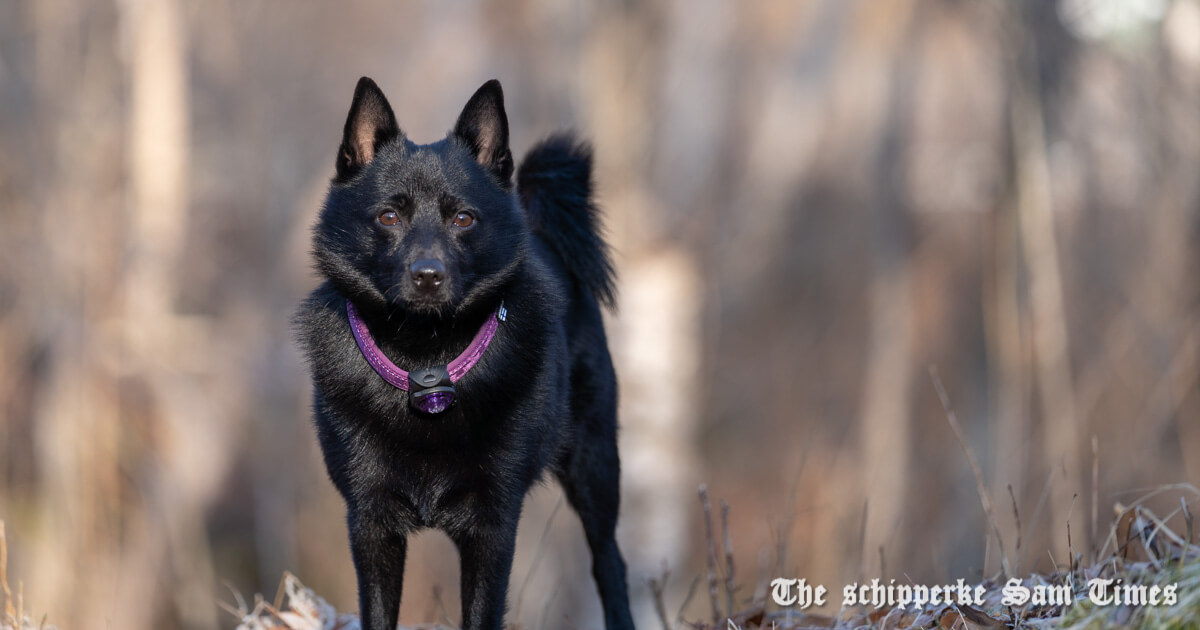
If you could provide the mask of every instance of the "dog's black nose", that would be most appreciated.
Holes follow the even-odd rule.
[[[411,276],[415,286],[419,291],[426,292],[431,292],[439,288],[443,281],[445,276],[445,266],[441,261],[434,259],[423,259],[416,262],[411,266],[410,270]]]

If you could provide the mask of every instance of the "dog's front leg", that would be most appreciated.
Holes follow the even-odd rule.
[[[496,525],[475,524],[469,530],[452,536],[460,552],[461,571],[462,630],[500,630],[503,624],[508,584],[514,552],[518,513],[507,522]]]
[[[371,517],[370,513],[352,511],[349,520],[351,550],[357,576],[361,624],[363,630],[394,630],[397,626],[407,545],[407,534],[392,527],[381,519]]]

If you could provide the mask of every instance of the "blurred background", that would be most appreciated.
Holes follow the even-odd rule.
[[[704,520],[695,489],[704,481],[714,502],[727,499],[740,606],[775,576],[803,577],[830,586],[878,576],[923,582],[994,575],[1004,557],[1022,575],[1101,547],[1115,504],[1162,485],[1200,482],[1200,0],[812,0],[612,2],[504,1],[300,3],[277,0],[14,0],[0,3],[0,518],[7,522],[11,583],[21,578],[27,605],[62,628],[232,628],[237,620],[213,605],[229,591],[272,593],[288,569],[343,611],[357,609],[341,501],[325,476],[310,423],[308,376],[288,331],[293,307],[317,283],[308,260],[309,229],[322,200],[356,79],[369,74],[384,88],[408,137],[423,143],[442,137],[479,83],[502,79],[516,155],[548,132],[572,126],[595,142],[598,188],[620,272],[620,307],[609,324],[622,387],[623,516],[620,533],[639,616],[651,619],[647,579],[664,577],[671,617],[705,564]],[[581,527],[550,484],[530,495],[521,529],[508,617],[534,628],[602,626]],[[458,620],[457,555],[444,535],[423,533],[410,549],[402,621]],[[982,510],[973,474],[936,393],[930,368],[935,366],[994,505],[1001,549]],[[689,619],[711,614],[703,584],[685,608]],[[1162,515],[1179,507],[1179,491],[1152,500]]]

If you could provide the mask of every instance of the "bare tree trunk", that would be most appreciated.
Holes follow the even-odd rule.
[[[1194,241],[1200,230],[1200,183],[1195,175],[1200,169],[1200,146],[1195,141],[1196,135],[1177,132],[1195,123],[1195,113],[1200,105],[1200,55],[1195,54],[1194,35],[1188,25],[1185,5],[1177,3],[1167,17],[1164,26],[1164,40],[1158,67],[1160,71],[1150,89],[1157,89],[1162,96],[1160,108],[1153,120],[1160,153],[1164,160],[1162,182],[1157,188],[1158,197],[1147,248],[1149,258],[1138,303],[1144,305],[1153,330],[1172,332],[1166,339],[1174,354],[1147,404],[1144,438],[1150,448],[1161,442],[1172,429],[1178,433],[1179,448],[1187,475],[1193,483],[1200,481],[1200,328],[1200,293],[1195,277],[1196,264],[1200,256]],[[1194,6],[1190,17],[1194,23],[1196,13]]]
[[[144,358],[153,355],[152,343],[167,337],[175,292],[173,278],[176,272],[175,261],[182,244],[187,195],[186,179],[188,164],[188,115],[185,35],[179,9],[174,0],[137,0],[126,5],[126,17],[132,45],[130,57],[130,171],[131,209],[130,262],[125,288],[130,340]]]
[[[680,248],[651,238],[663,229],[654,219],[664,215],[647,175],[654,133],[642,113],[652,108],[656,78],[645,59],[658,57],[655,8],[618,9],[604,15],[584,56],[586,101],[590,106],[588,128],[596,142],[598,191],[605,204],[618,269],[621,307],[611,325],[612,347],[621,389],[620,407],[623,510],[622,544],[628,561],[631,604],[639,627],[651,627],[659,622],[645,580],[660,577],[664,563],[673,569],[683,566],[690,546],[685,534],[694,520],[694,492],[696,485],[696,401],[699,356],[699,320],[701,292],[696,262]],[[680,584],[671,583],[668,599],[681,597]]]
[[[869,203],[873,232],[874,271],[869,292],[870,325],[860,431],[860,454],[865,466],[863,494],[868,498],[869,507],[862,552],[873,561],[876,555],[869,551],[896,544],[904,539],[895,536],[905,506],[911,472],[909,439],[912,434],[912,389],[915,365],[913,355],[915,321],[910,253],[911,230],[903,165],[910,131],[920,62],[921,0],[916,0],[895,9],[895,61],[888,81],[889,97],[884,100],[880,142],[871,169],[871,181],[879,182]]]
[[[35,141],[29,156],[41,176],[34,189],[40,239],[43,243],[27,272],[31,277],[29,294],[47,359],[34,404],[35,457],[42,481],[43,537],[36,545],[38,563],[30,578],[30,596],[48,611],[63,611],[63,627],[87,625],[87,610],[107,610],[111,580],[78,580],[77,575],[113,575],[111,541],[118,540],[120,518],[117,399],[114,381],[106,371],[103,322],[108,311],[118,210],[112,183],[116,176],[112,158],[120,146],[111,95],[120,73],[112,59],[88,48],[86,41],[98,45],[114,40],[103,7],[89,12],[72,0],[39,2],[30,9],[34,46]]]
[[[1029,291],[1034,355],[1042,424],[1042,461],[1054,476],[1047,505],[1052,539],[1050,549],[1060,565],[1067,556],[1066,525],[1074,494],[1079,491],[1082,460],[1079,421],[1076,415],[1074,387],[1069,360],[1069,342],[1052,202],[1042,99],[1035,74],[1025,66],[1018,66],[1010,106],[1010,123],[1014,149],[1018,228],[1021,236],[1025,264],[1030,280]],[[1085,523],[1081,509],[1076,523]],[[1075,527],[1078,532],[1086,532],[1086,527]]]
[[[999,505],[1005,505],[1009,499],[1008,486],[1013,487],[1013,496],[1020,497],[1026,486],[1028,468],[1030,461],[1031,425],[1027,403],[1026,365],[1019,296],[1018,273],[1020,259],[1015,199],[1004,198],[993,214],[991,228],[993,251],[984,276],[984,315],[992,410],[991,433],[993,441],[991,498]],[[1015,521],[1003,517],[997,524],[1005,540],[1016,541],[1018,537]],[[1019,570],[1020,559],[1014,547],[1012,560],[1015,571]]]
[[[128,246],[129,266],[123,285],[126,327],[125,338],[130,354],[129,371],[149,387],[154,412],[164,437],[155,479],[143,479],[147,497],[146,536],[135,540],[126,561],[136,567],[124,584],[118,611],[124,627],[149,627],[148,607],[136,605],[156,589],[164,569],[172,571],[173,592],[160,594],[173,599],[187,628],[217,628],[212,598],[216,581],[203,525],[204,508],[216,482],[199,471],[220,466],[204,460],[222,452],[212,439],[221,434],[204,412],[206,406],[187,383],[180,362],[190,336],[189,323],[175,316],[176,278],[186,221],[189,138],[189,117],[186,30],[178,0],[138,0],[124,4],[131,43],[130,68],[131,109],[129,121],[131,210]]]

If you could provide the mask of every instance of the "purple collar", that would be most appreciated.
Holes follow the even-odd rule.
[[[477,364],[491,342],[500,324],[508,315],[502,302],[495,313],[488,318],[465,350],[447,365],[418,369],[410,373],[396,366],[378,347],[353,304],[347,300],[346,307],[352,333],[358,346],[364,357],[377,374],[390,384],[404,391],[410,391],[410,403],[415,409],[428,414],[438,414],[453,404],[455,393],[453,385]]]

